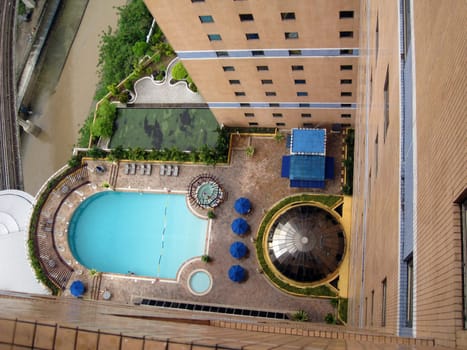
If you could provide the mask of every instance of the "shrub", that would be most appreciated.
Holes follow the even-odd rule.
[[[274,139],[277,140],[275,141],[279,143],[284,140],[285,137],[284,134],[278,131],[274,136]]]
[[[177,80],[183,80],[187,79],[188,75],[188,73],[182,63],[180,61],[176,63],[172,69],[172,77]]]
[[[205,262],[206,263],[210,262],[211,260],[210,256],[208,255],[202,255],[201,257],[201,261]]]
[[[309,320],[309,317],[307,312],[303,310],[298,310],[298,311],[294,313],[291,315],[291,319],[295,321],[304,322]]]
[[[95,136],[104,137],[111,137],[113,133],[114,126],[114,122],[116,117],[116,106],[107,99],[103,99],[99,105],[96,112],[96,118],[94,122],[91,127],[92,134]]]
[[[255,150],[253,146],[248,146],[246,149],[246,153],[247,157],[251,157],[249,158],[253,157]]]
[[[325,317],[325,322],[328,324],[335,324],[336,322],[336,320],[333,314],[332,313],[328,313]]]
[[[216,215],[213,210],[208,210],[207,215],[207,216],[209,219],[213,219],[216,218]]]

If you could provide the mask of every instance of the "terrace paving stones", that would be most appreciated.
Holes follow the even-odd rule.
[[[208,264],[198,259],[189,260],[178,273],[177,283],[170,283],[151,278],[141,278],[131,275],[123,275],[101,274],[100,289],[112,290],[112,302],[131,304],[138,298],[169,300],[252,309],[283,312],[294,312],[301,309],[307,311],[311,321],[322,322],[326,314],[335,311],[329,300],[298,297],[287,294],[274,287],[259,270],[254,239],[242,238],[250,253],[249,258],[242,261],[242,265],[248,272],[248,279],[243,283],[235,285],[235,293],[231,292],[232,284],[228,277],[228,268],[238,260],[229,255],[229,247],[233,242],[238,240],[238,236],[231,233],[230,224],[237,215],[234,208],[235,199],[246,195],[255,205],[255,210],[247,217],[251,230],[250,237],[254,238],[265,212],[284,197],[304,192],[303,189],[290,188],[288,180],[281,177],[281,157],[288,153],[284,142],[278,143],[271,137],[255,137],[234,135],[232,141],[232,151],[231,164],[214,166],[193,164],[179,164],[180,170],[179,176],[160,176],[158,171],[149,176],[137,174],[133,175],[125,174],[126,161],[106,164],[107,169],[118,167],[117,178],[110,182],[111,169],[104,174],[89,173],[90,183],[79,188],[81,195],[75,191],[68,195],[66,202],[72,205],[61,205],[57,212],[54,228],[54,240],[62,256],[75,270],[71,280],[82,279],[88,286],[92,286],[92,278],[84,267],[80,266],[71,255],[67,241],[67,223],[79,203],[94,193],[106,190],[102,185],[103,181],[109,181],[118,191],[159,192],[185,193],[187,186],[194,177],[203,173],[210,173],[221,181],[228,195],[225,202],[215,209],[216,219],[212,220],[207,253],[211,260]],[[213,286],[210,292],[202,297],[191,294],[187,286],[188,275],[196,269],[206,269],[213,277]],[[327,154],[336,158],[336,174],[340,174],[340,167],[342,156],[342,135],[330,133],[327,145]],[[318,193],[339,194],[341,188],[340,179],[327,181],[325,190],[307,190],[307,193]],[[60,204],[60,199],[51,197],[51,203],[44,204],[44,210],[52,211],[51,206]],[[247,157],[245,150],[250,143],[255,149],[255,155],[251,158]],[[91,170],[103,161],[86,160]],[[199,208],[192,208],[197,214],[206,216],[207,211]],[[159,167],[161,162],[147,162]],[[62,295],[70,297],[69,292],[65,291]],[[149,311],[151,307],[139,306]],[[88,291],[83,297],[90,297]]]

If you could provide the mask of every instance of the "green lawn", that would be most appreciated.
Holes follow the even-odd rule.
[[[206,108],[202,109],[153,109],[126,108],[117,110],[117,115],[115,132],[111,139],[109,147],[114,148],[120,145],[125,148],[132,147],[132,148],[139,147],[146,149],[159,149],[176,147],[181,150],[193,150],[200,147],[205,144],[209,146],[215,146],[217,138],[217,134],[216,129],[218,124],[210,110]]]

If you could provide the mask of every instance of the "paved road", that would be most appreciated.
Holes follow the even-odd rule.
[[[18,126],[16,118],[15,105],[15,93],[13,49],[13,45],[15,25],[15,12],[16,0],[3,0],[0,6],[0,67],[1,73],[0,78],[0,190],[7,189],[22,189],[22,176],[19,145]]]

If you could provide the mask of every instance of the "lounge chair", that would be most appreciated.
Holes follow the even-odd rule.
[[[145,164],[141,164],[139,165],[140,169],[140,175],[145,175],[145,170],[146,172],[145,168]]]
[[[125,163],[124,174],[127,175],[129,174],[130,167],[129,163]]]
[[[179,174],[179,168],[176,164],[173,168],[172,172],[172,176],[178,176]]]
[[[167,175],[170,176],[172,175],[172,167],[171,165],[167,165],[166,172]]]
[[[160,174],[161,176],[165,175],[165,165],[160,165]]]
[[[135,174],[136,170],[136,165],[135,163],[131,163],[130,168],[130,174],[133,175]]]
[[[152,165],[150,164],[146,164],[145,171],[145,175],[151,175],[152,169]]]

